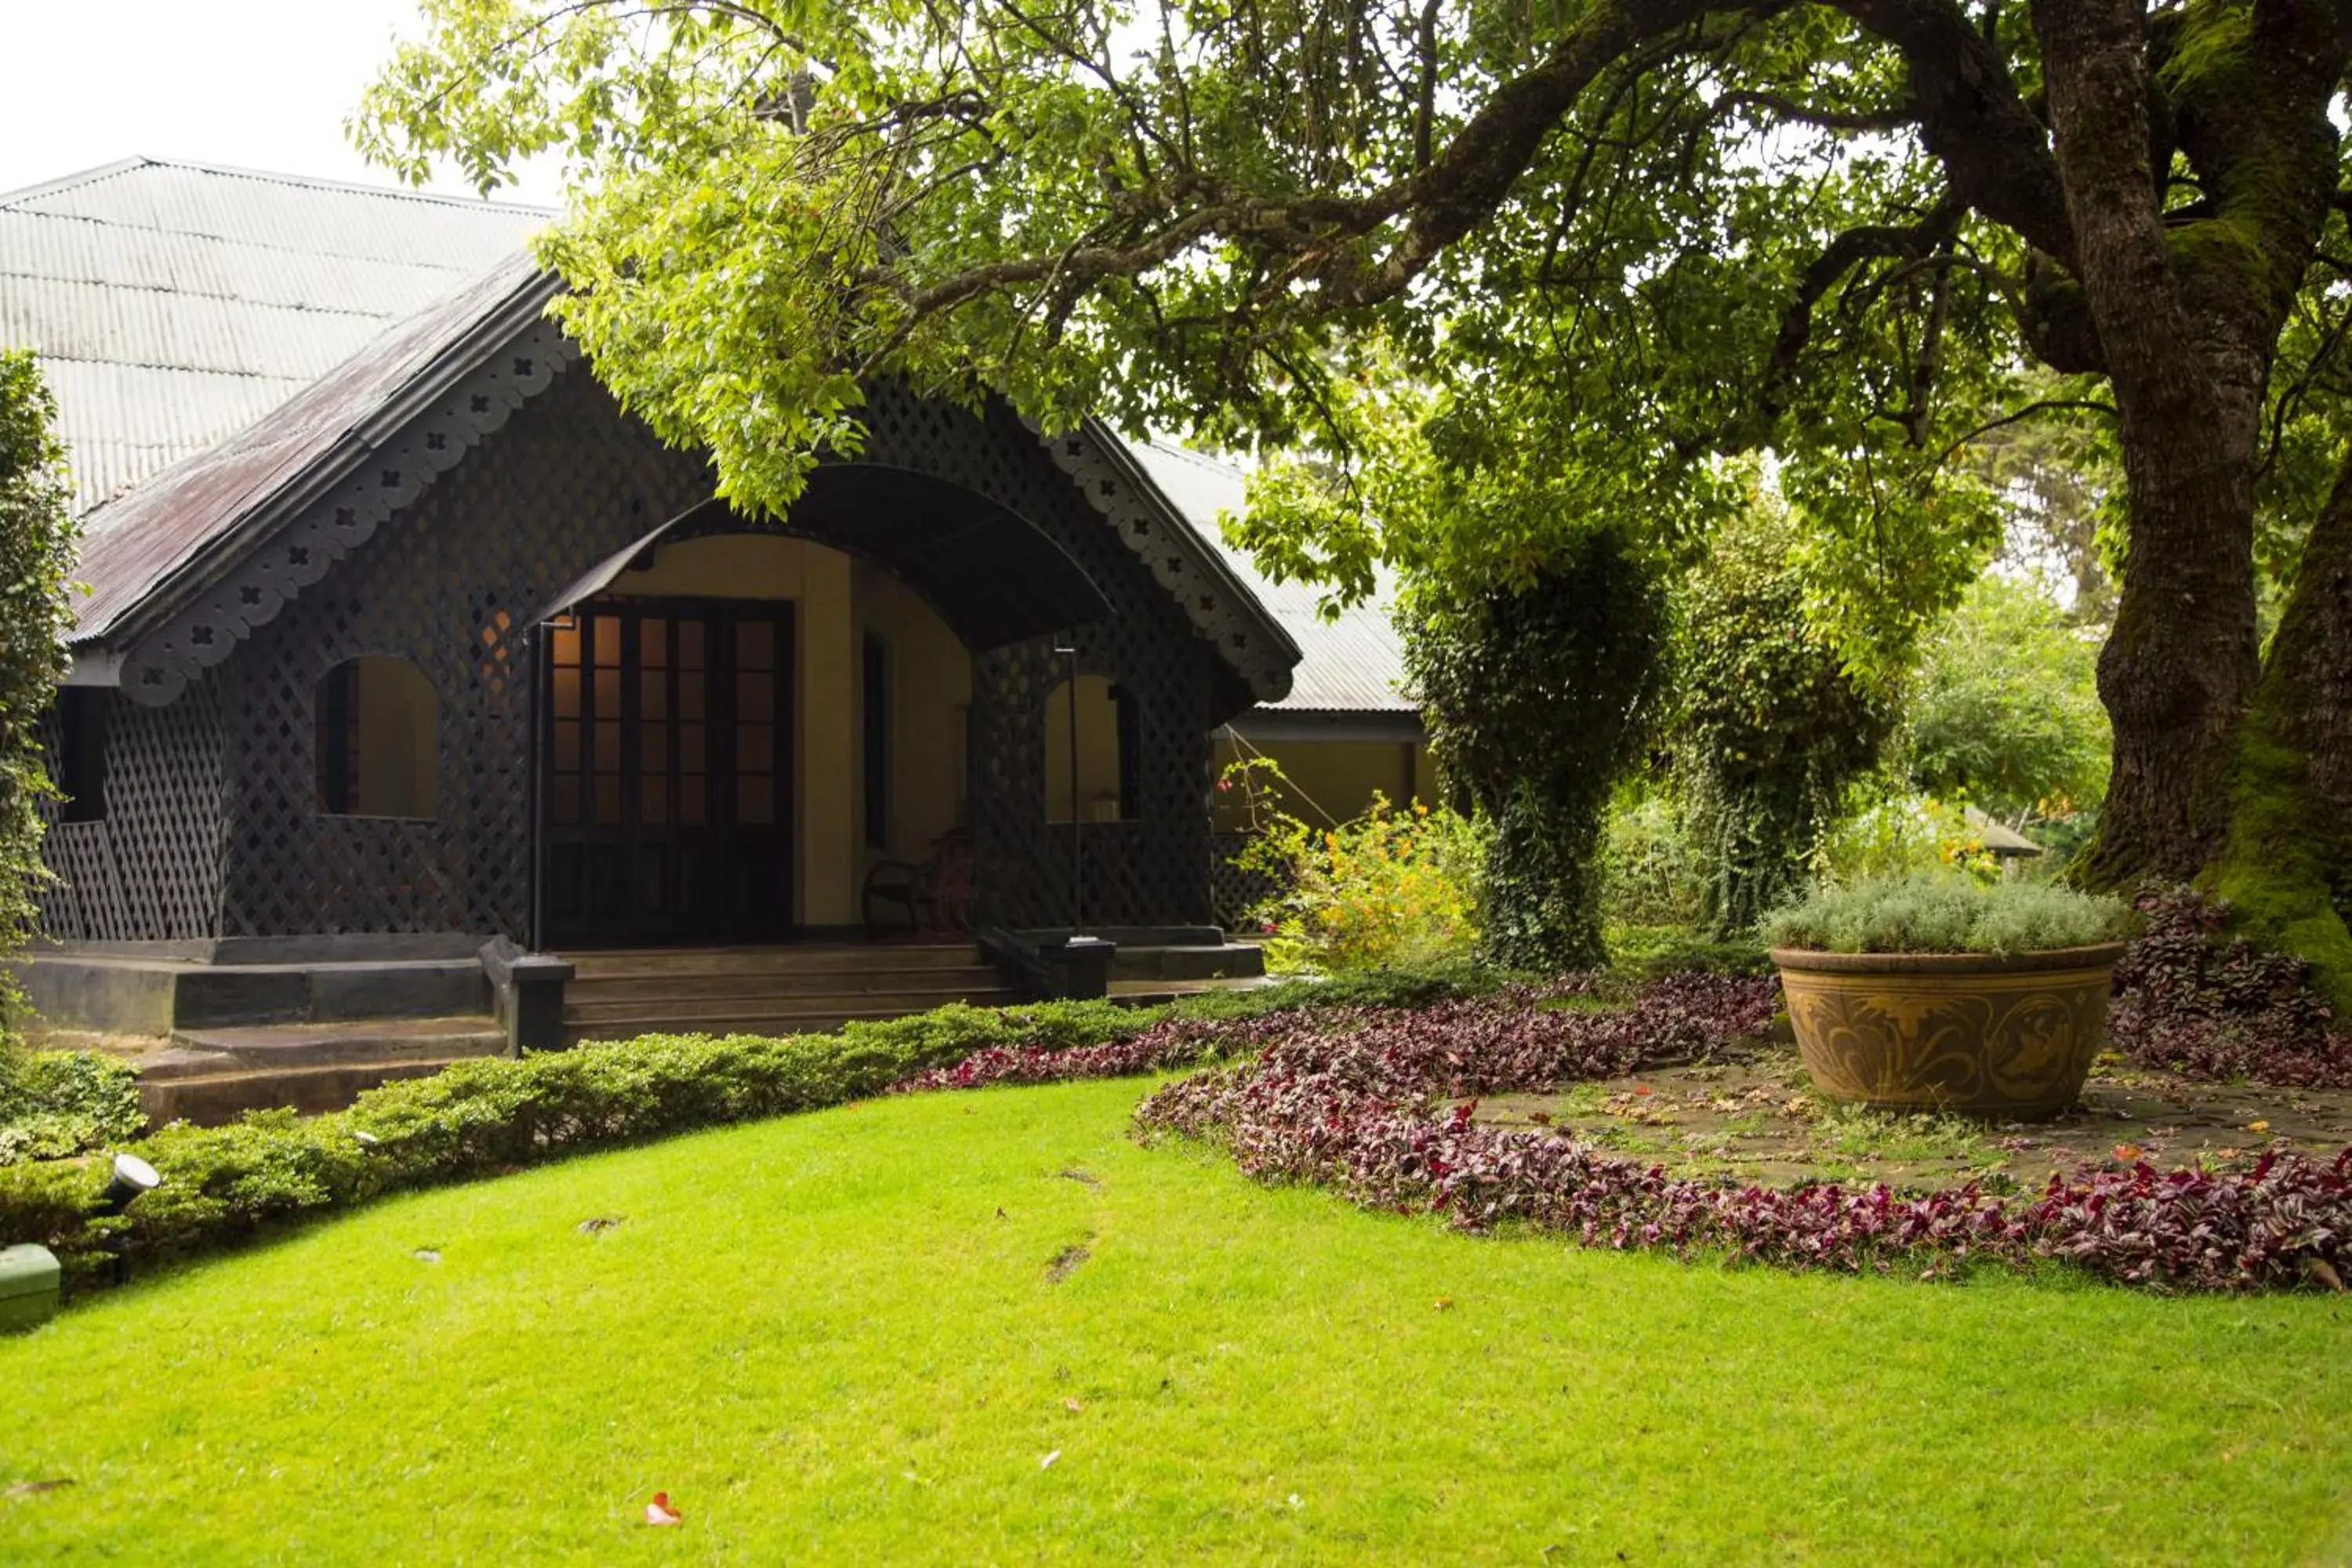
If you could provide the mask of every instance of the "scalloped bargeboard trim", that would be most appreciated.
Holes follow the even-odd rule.
[[[236,646],[373,535],[382,523],[407,505],[579,358],[579,349],[550,321],[533,323],[425,413],[406,423],[326,497],[306,510],[257,549],[211,591],[128,651],[121,673],[122,690],[132,700],[149,707],[171,703],[204,668],[221,663]]]

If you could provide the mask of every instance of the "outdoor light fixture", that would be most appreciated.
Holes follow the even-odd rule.
[[[134,1155],[118,1152],[113,1158],[110,1181],[100,1198],[100,1213],[110,1215],[119,1215],[138,1198],[162,1184],[162,1176],[147,1161]]]

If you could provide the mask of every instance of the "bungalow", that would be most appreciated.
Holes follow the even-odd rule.
[[[705,458],[667,447],[615,405],[543,314],[559,284],[520,254],[537,210],[137,159],[0,197],[0,340],[38,350],[59,404],[85,532],[71,674],[52,725],[59,805],[29,991],[54,1024],[156,1033],[334,1023],[500,1009],[506,1042],[663,1025],[776,1026],[1062,982],[1037,933],[1079,925],[1126,936],[1150,979],[1252,965],[1213,929],[1212,775],[1221,755],[1269,751],[1327,814],[1428,789],[1417,723],[1395,691],[1395,641],[1377,608],[1326,623],[1308,591],[1269,585],[1216,538],[1215,511],[1239,500],[1234,471],[1161,445],[1131,446],[1097,423],[1047,439],[1000,405],[976,416],[886,384],[869,388],[866,449],[823,464],[784,521],[745,517],[717,498]],[[812,973],[809,953],[901,928],[938,940]],[[590,981],[665,973],[698,979],[591,996]]]

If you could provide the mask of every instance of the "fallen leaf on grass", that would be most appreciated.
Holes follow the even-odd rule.
[[[579,1233],[593,1236],[599,1235],[616,1227],[622,1223],[622,1218],[615,1216],[595,1216],[580,1222],[576,1228]]]
[[[1449,1298],[1440,1298],[1435,1300],[1434,1304],[1435,1310],[1442,1311],[1450,1310],[1454,1306],[1454,1300]]]
[[[656,1491],[646,1507],[643,1520],[646,1524],[656,1526],[674,1526],[682,1523],[683,1513],[673,1507],[666,1491]]]
[[[69,1487],[78,1483],[71,1478],[52,1478],[17,1483],[8,1487],[0,1494],[11,1498],[30,1497]]]
[[[1038,1464],[1041,1470],[1051,1468],[1061,1457],[1061,1450],[1054,1450],[1043,1457]]]
[[[1532,1110],[1528,1115],[1528,1121],[1537,1126],[1549,1126],[1553,1122],[1553,1117],[1549,1112],[1542,1110]]]
[[[2137,1162],[2142,1158],[2144,1152],[2141,1145],[2126,1142],[2116,1143],[2113,1150],[2114,1156],[2118,1162],[2128,1164]]]
[[[2256,1120],[2247,1123],[2247,1130],[2255,1132],[2265,1132],[2269,1131],[2271,1125],[2267,1120]]]
[[[1084,1407],[1083,1403],[1076,1397],[1066,1397],[1064,1402],[1066,1409],[1073,1413],[1077,1413],[1082,1411]]]

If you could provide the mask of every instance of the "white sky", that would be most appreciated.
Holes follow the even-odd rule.
[[[412,0],[0,0],[0,193],[137,154],[389,185],[393,176],[363,162],[345,139],[342,126],[398,31],[415,32]],[[509,198],[555,205],[560,193],[551,173],[541,173]],[[460,181],[446,177],[433,188],[472,195]]]

